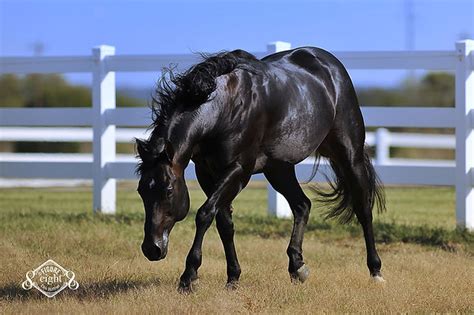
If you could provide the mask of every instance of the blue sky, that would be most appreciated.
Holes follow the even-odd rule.
[[[44,47],[43,55],[88,55],[94,45],[107,44],[116,46],[118,54],[188,53],[194,51],[212,52],[227,49],[241,48],[250,51],[264,51],[266,43],[277,40],[292,42],[293,47],[307,45],[322,47],[331,51],[376,50],[404,50],[406,46],[406,14],[407,0],[359,0],[291,1],[277,0],[231,1],[167,1],[97,0],[93,1],[65,0],[0,0],[0,56],[32,56],[34,43],[42,43]],[[414,20],[414,48],[418,50],[452,50],[456,40],[463,36],[474,37],[474,0],[411,0],[413,4]],[[396,71],[350,71],[357,85],[383,85],[394,84],[403,78],[404,72]],[[119,85],[148,86],[154,84],[157,74],[151,73],[117,74]],[[88,82],[90,76],[74,75],[68,77],[75,82]]]

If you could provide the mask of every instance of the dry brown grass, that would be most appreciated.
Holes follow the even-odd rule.
[[[292,285],[286,272],[287,262],[284,252],[286,240],[269,240],[246,237],[238,239],[238,250],[243,271],[240,289],[232,293],[224,289],[225,273],[225,261],[217,235],[213,231],[206,240],[204,263],[200,270],[201,278],[197,292],[190,296],[182,296],[176,292],[176,283],[182,269],[190,238],[180,244],[174,243],[166,260],[160,263],[148,263],[132,244],[117,244],[131,252],[128,256],[118,259],[113,255],[92,257],[54,257],[59,261],[76,272],[81,288],[76,292],[66,291],[50,301],[36,292],[23,292],[19,286],[10,288],[13,292],[11,300],[2,303],[3,312],[10,313],[24,312],[29,313],[69,312],[75,310],[85,313],[153,313],[195,313],[260,312],[269,313],[364,312],[465,312],[474,310],[474,270],[472,258],[461,254],[454,254],[439,250],[429,250],[416,245],[399,244],[379,246],[384,263],[384,273],[387,283],[382,285],[369,281],[364,260],[365,252],[363,246],[356,241],[325,243],[315,239],[307,240],[305,247],[306,260],[312,271],[310,279],[304,285]],[[21,279],[32,261],[41,262],[26,255],[22,258],[6,256],[13,269],[1,275],[1,284],[11,283],[12,279]]]
[[[66,195],[58,190],[37,193],[35,201],[20,199],[20,192],[2,191],[0,242],[1,261],[0,272],[1,313],[224,313],[346,313],[361,312],[382,313],[470,312],[474,311],[474,259],[471,253],[461,250],[450,252],[434,247],[397,243],[378,245],[383,264],[383,274],[388,282],[382,285],[371,282],[365,264],[365,251],[362,239],[345,237],[335,240],[308,234],[304,244],[305,260],[311,269],[310,279],[302,285],[291,285],[287,272],[286,238],[263,238],[236,233],[236,245],[243,271],[240,288],[236,291],[224,290],[226,265],[222,247],[215,228],[211,228],[205,239],[203,264],[200,270],[201,279],[196,292],[188,297],[176,292],[177,281],[183,269],[185,256],[192,241],[192,217],[177,225],[172,234],[168,257],[164,261],[152,263],[147,261],[140,252],[142,229],[140,221],[120,222],[80,215],[91,200],[88,192]],[[34,291],[25,291],[19,286],[28,270],[42,263],[49,257],[75,272],[81,287],[76,291],[65,290],[51,300]],[[137,200],[131,203],[134,212],[141,207]]]

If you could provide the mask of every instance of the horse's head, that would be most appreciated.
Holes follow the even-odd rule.
[[[181,170],[172,163],[174,152],[170,143],[161,139],[152,143],[136,139],[138,154],[142,161],[139,170],[141,176],[138,187],[138,192],[142,199],[145,210],[144,239],[142,246],[143,254],[151,261],[163,259],[167,253],[169,235],[175,223],[185,218],[189,210],[189,197],[183,174],[183,170]]]

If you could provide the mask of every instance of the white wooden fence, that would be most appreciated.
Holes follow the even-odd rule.
[[[93,126],[93,161],[33,161],[3,160],[0,166],[0,177],[31,178],[92,178],[94,189],[93,209],[106,213],[115,213],[116,179],[134,179],[134,161],[123,161],[116,158],[116,126],[125,127],[147,126],[150,122],[150,114],[147,108],[115,108],[115,72],[148,71],[158,71],[172,63],[177,63],[182,70],[200,60],[197,55],[115,55],[115,48],[108,46],[94,48],[91,56],[69,57],[0,57],[0,73],[53,73],[84,72],[92,74],[92,108],[0,108],[0,126]],[[381,107],[363,107],[362,111],[367,126],[386,127],[415,127],[456,128],[456,165],[439,164],[415,165],[393,163],[376,164],[376,169],[383,182],[389,184],[434,185],[454,185],[456,189],[456,217],[458,225],[474,229],[474,78],[474,40],[457,41],[454,51],[374,52],[343,52],[334,54],[350,69],[419,69],[455,71],[456,81],[455,108],[399,107],[395,108]],[[276,42],[268,45],[266,52],[255,54],[259,57],[290,48],[290,43]],[[298,164],[297,171],[299,178],[306,179],[312,171],[311,160]],[[186,176],[194,178],[192,165],[186,171]],[[327,165],[322,165],[321,169],[327,172]],[[314,180],[324,180],[320,175]],[[262,175],[255,175],[257,179],[262,179]],[[278,201],[278,196],[269,201]],[[381,153],[384,145],[380,144]]]
[[[366,144],[376,149],[376,155],[374,161],[377,165],[423,165],[454,166],[456,162],[449,160],[401,158],[390,158],[390,147],[418,148],[449,149],[455,149],[455,136],[453,135],[390,132],[384,128],[379,128],[374,132],[366,132]],[[93,142],[93,130],[88,127],[0,127],[0,141],[7,142]],[[93,162],[92,154],[82,153],[12,153],[2,152],[0,156],[0,162],[13,161],[33,162],[38,161],[83,161]],[[131,143],[136,138],[148,138],[152,131],[142,128],[116,128],[116,143]],[[129,154],[116,154],[116,161],[136,161],[135,157]],[[291,211],[286,213],[282,207],[278,209],[270,209],[278,216],[287,217],[291,216]],[[9,181],[13,184],[19,181],[4,179],[2,183],[7,186]],[[308,158],[304,163],[314,163],[314,159]],[[51,183],[67,183],[64,181],[53,181]],[[272,189],[270,184],[267,188]]]
[[[455,135],[409,133],[405,132],[391,132],[384,128],[377,128],[376,132],[366,132],[366,144],[375,147],[376,150],[375,163],[379,165],[394,164],[437,164],[454,165],[453,161],[439,160],[425,160],[390,158],[390,147],[451,149],[455,149]],[[0,127],[0,141],[5,142],[93,142],[93,130],[88,127]],[[131,143],[136,138],[149,138],[151,131],[143,128],[117,128],[115,137],[116,143]],[[16,159],[33,159],[37,156],[47,156],[53,159],[55,156],[67,159],[73,160],[90,155],[73,153],[69,154],[60,154],[56,153],[50,154],[4,153],[0,153],[0,161]]]
[[[374,162],[378,165],[394,165],[415,166],[419,165],[444,166],[455,166],[454,161],[436,160],[403,159],[390,157],[390,147],[399,147],[455,149],[455,137],[451,135],[404,133],[393,133],[384,128],[379,128],[374,132],[367,132],[366,137],[366,143],[376,148],[376,156]],[[93,138],[92,129],[87,127],[69,127],[65,128],[57,127],[0,127],[0,141],[32,141],[55,142],[92,142]],[[40,153],[0,153],[0,161],[33,162],[43,161],[56,162],[72,161],[77,162],[93,162],[92,154],[79,154],[75,153],[69,154],[54,153],[50,154]],[[282,218],[288,218],[292,216],[291,210],[285,198],[276,192],[271,186],[267,184],[268,196],[268,212]],[[150,134],[143,128],[116,128],[116,143],[130,143],[134,137],[147,138]],[[15,179],[3,180],[3,185],[31,185],[35,187],[42,185],[67,185],[82,184],[85,180],[64,181],[30,181],[26,182]],[[116,155],[116,161],[136,163],[136,160],[130,155]],[[195,173],[191,170],[195,166],[191,164],[186,179],[195,179]],[[300,164],[314,165],[314,159],[309,158]]]

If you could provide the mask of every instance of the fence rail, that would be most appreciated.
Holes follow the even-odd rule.
[[[456,128],[456,113],[454,108],[407,107],[398,107],[400,108],[371,106],[372,107],[362,107],[362,111],[366,126],[371,127],[376,127],[380,126],[389,127],[403,127]],[[0,126],[92,126],[94,117],[92,108],[0,108]],[[114,109],[107,109],[104,114],[106,123],[111,125],[124,126],[149,126],[151,113],[148,108],[116,108]],[[470,116],[474,116],[471,112]]]
[[[116,126],[131,127],[149,125],[150,112],[143,108],[115,108],[115,72],[146,71],[158,71],[172,63],[178,63],[181,69],[198,61],[197,55],[115,55],[115,48],[108,46],[95,47],[91,56],[67,57],[0,57],[0,73],[45,73],[88,72],[92,74],[92,108],[64,108],[26,109],[0,108],[0,126],[18,127],[23,126],[92,126],[93,158],[90,162],[67,161],[59,162],[37,161],[1,161],[0,177],[17,177],[92,178],[94,185],[93,210],[108,213],[115,213],[115,179],[133,177],[134,162],[117,160],[115,146],[117,135]],[[456,42],[456,49],[452,51],[380,52],[340,52],[335,54],[349,69],[411,69],[450,70],[456,73],[456,91],[455,108],[401,107],[397,108],[379,107],[363,107],[362,111],[367,126],[382,127],[423,127],[455,128],[455,133],[456,165],[416,165],[389,163],[385,165],[380,157],[376,168],[383,181],[387,183],[409,184],[456,185],[456,218],[459,225],[474,229],[474,134],[473,130],[474,118],[474,40]],[[377,155],[387,157],[387,147],[403,140],[395,135],[384,136],[383,129],[372,137],[378,142]],[[278,215],[287,215],[282,198],[270,191],[269,207]],[[291,48],[289,43],[277,42],[268,45],[265,52],[256,53],[257,57]],[[297,166],[298,175],[303,178],[311,173],[313,161],[307,160]],[[439,140],[443,147],[452,147],[453,137]],[[191,167],[185,175],[191,176]],[[322,170],[327,169],[327,165],[322,165]],[[419,137],[420,141],[428,139]]]
[[[370,146],[375,147],[377,152],[376,159],[377,164],[387,164],[391,162],[390,153],[390,147],[424,148],[445,149],[455,149],[455,135],[429,134],[398,132],[391,132],[384,128],[379,128],[374,132],[366,132],[366,143]],[[0,141],[9,142],[35,142],[39,141],[46,142],[93,142],[93,130],[88,127],[0,127]],[[116,143],[133,143],[134,138],[148,138],[151,131],[143,128],[117,128],[115,138]],[[25,154],[9,154],[5,155],[0,153],[0,160],[6,156],[11,159],[17,156],[25,156]],[[83,155],[71,154],[68,156],[73,159],[77,156]],[[414,162],[417,163],[430,163],[429,160]],[[52,153],[49,157],[55,157]]]
[[[455,70],[457,53],[453,51],[381,51],[373,52],[355,51],[353,52],[334,52],[334,55],[340,59],[346,67],[351,69],[376,70],[420,69],[433,70]],[[14,73],[18,74],[35,73],[77,73],[92,72],[95,65],[93,56],[81,56],[51,57],[2,57],[0,61],[0,68],[3,73]],[[107,58],[105,65],[106,70],[112,72],[136,72],[159,71],[170,65],[175,65],[180,69],[186,68],[200,61],[200,56],[196,54],[163,54],[161,55],[113,55]],[[267,52],[253,52],[258,59],[279,49],[273,45],[269,45]]]

